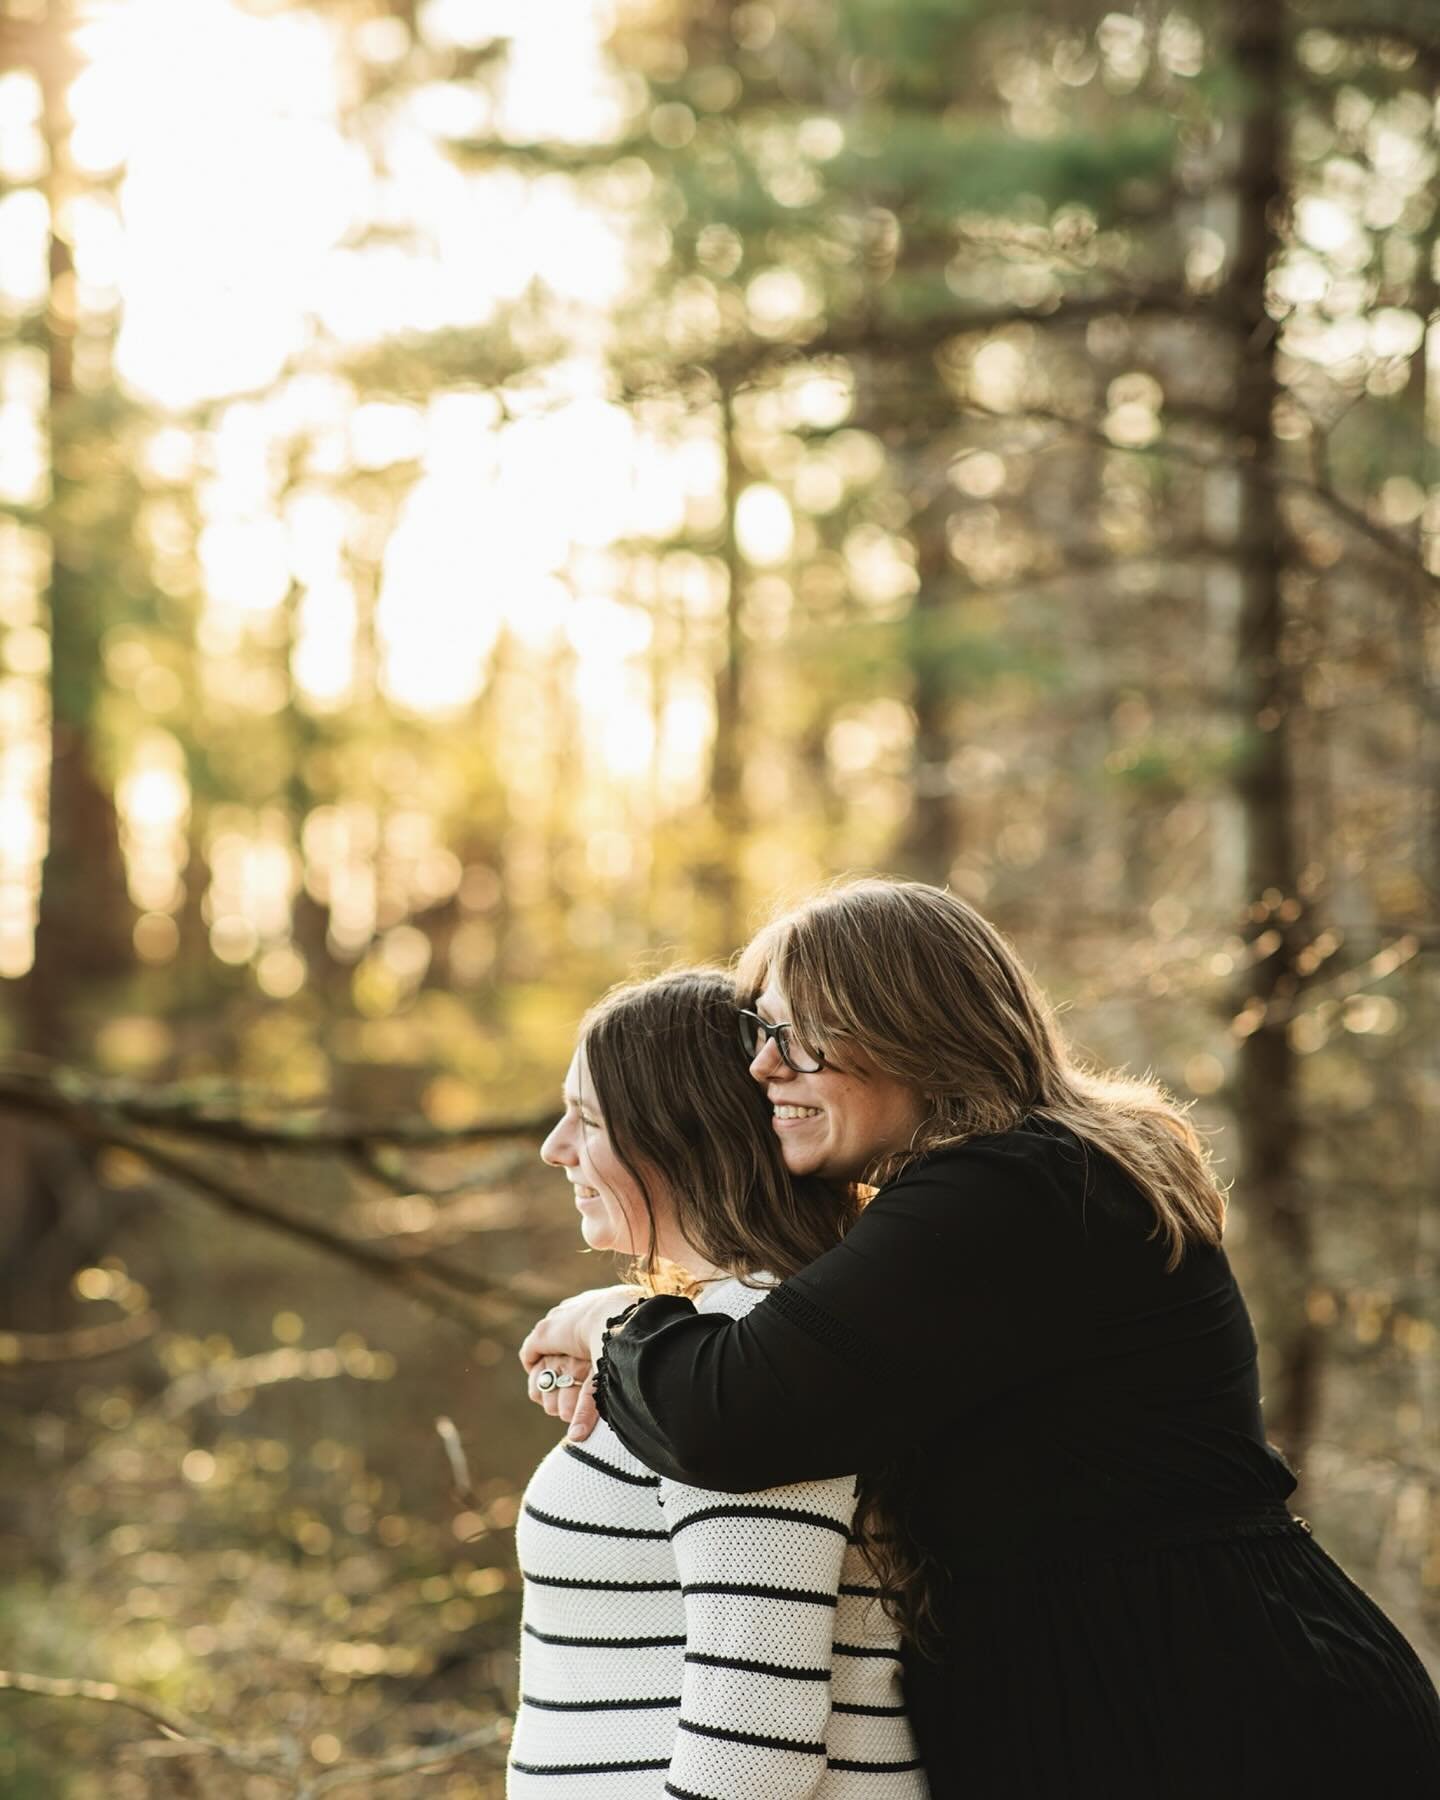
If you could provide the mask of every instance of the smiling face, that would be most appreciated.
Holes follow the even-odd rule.
[[[581,1234],[588,1248],[637,1257],[647,1256],[651,1246],[651,1221],[640,1186],[616,1152],[602,1117],[582,1047],[574,1055],[563,1087],[564,1115],[541,1145],[540,1156],[549,1165],[566,1170],[580,1219]],[[659,1255],[702,1274],[709,1266],[686,1245],[678,1232],[669,1195],[663,1180],[654,1175],[646,1183],[654,1213],[655,1246]]]
[[[907,1148],[924,1116],[922,1098],[907,1084],[883,1073],[825,1067],[814,1073],[798,1074],[784,1063],[772,1039],[768,1038],[750,1064],[751,1074],[764,1088],[774,1108],[773,1127],[779,1139],[786,1168],[793,1176],[816,1175],[839,1181],[858,1181],[880,1157]],[[782,1023],[790,1017],[783,995],[770,980],[752,1008],[770,1023]]]
[[[571,1184],[584,1241],[592,1249],[641,1256],[649,1249],[650,1226],[644,1199],[635,1180],[616,1154],[601,1119],[582,1049],[577,1049],[566,1076],[563,1093],[565,1113],[541,1146],[540,1157],[549,1165],[564,1169]]]

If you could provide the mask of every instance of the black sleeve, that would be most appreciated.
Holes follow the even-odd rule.
[[[739,1492],[877,1468],[987,1401],[1074,1361],[1081,1329],[1084,1238],[1081,1169],[1066,1169],[1053,1142],[1010,1132],[931,1156],[876,1196],[843,1242],[788,1280],[742,1319],[698,1313],[689,1301],[666,1295],[643,1301],[608,1338],[596,1385],[600,1411],[629,1449],[660,1475],[695,1486]]]

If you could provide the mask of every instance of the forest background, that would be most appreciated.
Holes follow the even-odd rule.
[[[514,1682],[516,1495],[554,1428],[523,1400],[512,1349],[548,1298],[609,1274],[581,1258],[567,1193],[534,1159],[583,1006],[619,976],[733,952],[767,906],[851,869],[948,882],[1008,931],[1093,1059],[1150,1068],[1195,1109],[1234,1188],[1228,1242],[1259,1321],[1270,1433],[1302,1470],[1301,1505],[1331,1547],[1440,1667],[1440,911],[1439,31],[1421,0],[1234,0],[1110,9],[1075,0],[9,0],[0,25],[0,1283],[0,1677],[0,1786],[8,1796],[495,1794]]]

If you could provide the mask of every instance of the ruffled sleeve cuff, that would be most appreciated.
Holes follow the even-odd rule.
[[[680,1313],[694,1313],[696,1309],[691,1301],[680,1296],[663,1295],[648,1297],[632,1302],[620,1312],[606,1320],[600,1355],[593,1376],[594,1397],[599,1416],[613,1426],[615,1422],[607,1408],[607,1385],[615,1379],[611,1355],[612,1339],[617,1339],[628,1347]]]

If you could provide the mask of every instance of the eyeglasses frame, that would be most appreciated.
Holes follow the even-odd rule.
[[[786,1021],[772,1024],[751,1009],[737,1008],[737,1030],[742,1048],[751,1062],[762,1052],[759,1045],[752,1051],[746,1040],[746,1021],[750,1021],[765,1040],[774,1042],[781,1060],[794,1074],[811,1074],[820,1072],[827,1066],[823,1051],[815,1050],[810,1053],[817,1059],[814,1068],[799,1068],[787,1051],[785,1034],[794,1031],[793,1023]]]

